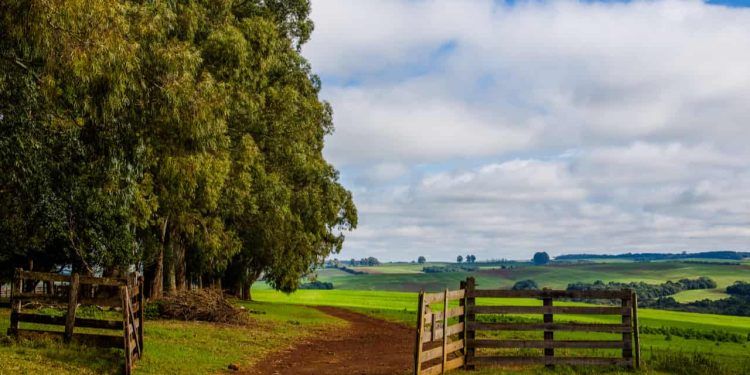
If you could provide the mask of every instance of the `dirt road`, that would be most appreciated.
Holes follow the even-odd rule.
[[[266,375],[309,374],[334,375],[389,375],[409,373],[413,362],[414,331],[402,325],[384,321],[343,309],[332,307],[316,307],[322,312],[349,322],[349,326],[330,330],[319,336],[302,341],[288,350],[270,355],[255,366],[248,374]]]

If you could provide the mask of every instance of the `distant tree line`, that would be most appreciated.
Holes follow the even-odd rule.
[[[605,283],[599,279],[593,283],[586,283],[580,282],[568,284],[566,290],[571,291],[601,290],[634,289],[640,301],[642,301],[670,296],[685,290],[702,289],[715,289],[717,285],[715,281],[707,277],[700,277],[696,279],[682,279],[677,282],[668,281],[661,284],[649,284],[642,282],[633,282],[627,283],[613,282]]]
[[[665,260],[688,259],[716,259],[741,260],[746,257],[750,257],[750,253],[730,251],[710,251],[706,252],[689,253],[685,252],[679,253],[628,253],[612,255],[600,254],[570,254],[557,256],[555,260],[571,260],[594,259],[624,259],[636,261],[650,261]]]
[[[653,300],[649,300],[639,304],[640,307],[679,311],[728,315],[745,316],[750,316],[750,298],[744,297],[738,297],[733,295],[729,298],[711,301],[707,299],[686,303],[680,303],[671,297],[666,297]]]
[[[330,290],[334,289],[333,283],[329,282],[324,282],[315,280],[315,281],[310,282],[301,284],[298,289],[304,289],[325,290]]]
[[[381,264],[379,260],[377,258],[373,257],[366,257],[368,258],[364,258],[357,260],[353,258],[349,261],[349,265],[352,266],[378,266]]]
[[[423,267],[423,273],[436,273],[459,272],[475,272],[480,268],[477,266],[466,264],[451,264],[443,266],[431,266]]]

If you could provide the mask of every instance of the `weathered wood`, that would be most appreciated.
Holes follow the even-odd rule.
[[[123,339],[123,347],[125,352],[124,373],[126,375],[130,375],[132,371],[132,351],[130,335],[129,312],[128,310],[129,304],[128,286],[120,286],[120,294],[122,306],[123,332],[122,341]]]
[[[436,334],[438,327],[442,328],[443,327],[438,325],[437,318],[435,313],[430,313],[426,316],[429,316],[430,321],[431,341],[437,340],[436,339]]]
[[[21,311],[21,300],[16,297],[22,293],[22,280],[20,276],[23,271],[18,267],[15,271],[11,292],[11,308],[10,325],[8,329],[8,335],[17,335],[19,328],[19,323],[18,316]]]
[[[623,326],[630,328],[627,332],[622,332],[622,340],[624,344],[622,351],[622,357],[630,360],[630,366],[633,367],[632,359],[633,355],[632,350],[632,320],[630,315],[623,315],[621,320]],[[630,309],[632,301],[629,297],[628,299],[622,299],[622,307]]]
[[[508,331],[533,331],[537,330],[550,331],[574,331],[618,333],[627,332],[632,328],[619,324],[592,324],[570,323],[495,323],[469,322],[468,327],[470,331],[497,331],[501,330]]]
[[[450,291],[446,288],[444,292],[443,314],[443,323],[442,348],[442,373],[445,374],[448,353],[447,349],[448,343],[448,328],[448,319],[449,309],[448,311],[449,299],[448,295]]]
[[[552,341],[534,340],[503,340],[481,339],[470,340],[468,344],[475,348],[535,348],[539,349],[552,348],[579,348],[602,349],[621,349],[624,345],[621,340],[594,340],[590,341],[576,340],[556,340]]]
[[[626,365],[630,362],[626,359],[614,357],[610,358],[602,357],[560,357],[546,358],[542,356],[536,357],[497,356],[481,356],[472,358],[470,364],[477,364],[504,365],[528,365],[549,363],[553,365],[562,365],[560,364],[573,365]]]
[[[101,297],[88,297],[84,296],[79,299],[79,303],[82,305],[92,305],[106,307],[122,307],[122,302],[121,298],[117,296]]]
[[[67,303],[70,297],[63,295],[57,295],[41,294],[30,292],[21,292],[13,298],[18,301],[36,301],[52,303],[54,302],[63,303]]]
[[[544,350],[545,362],[548,366],[553,365],[551,360],[554,356],[555,352],[553,347],[546,347]],[[544,330],[543,337],[545,342],[550,343],[554,340],[554,332],[551,330]],[[553,324],[553,314],[549,313],[545,313],[543,316],[543,322],[546,324]],[[553,302],[552,298],[546,297],[543,300],[543,307],[551,309],[553,306]]]
[[[438,293],[425,293],[425,303],[430,304],[438,302],[442,302],[444,298],[444,292],[440,292]],[[465,290],[455,290],[453,291],[449,291],[448,296],[448,300],[451,301],[460,299],[464,298]]]
[[[465,358],[466,354],[467,339],[466,338],[465,330],[458,334],[458,338],[462,343],[463,350],[462,351],[461,356]],[[464,308],[464,314],[460,315],[458,319],[459,319],[459,324],[465,324],[466,299],[465,294],[463,298],[459,300],[459,306]],[[466,281],[461,280],[459,286],[461,290],[466,290]]]
[[[72,342],[94,347],[107,348],[118,348],[122,349],[123,345],[123,341],[121,336],[94,334],[90,334],[74,333],[71,339]],[[35,338],[46,336],[56,337],[60,339],[64,339],[64,332],[27,329],[19,329],[18,334],[20,337]]]
[[[137,280],[138,280],[139,297],[138,309],[136,312],[138,319],[139,324],[138,327],[138,337],[140,348],[141,353],[139,359],[142,358],[143,353],[144,349],[144,339],[143,335],[144,327],[144,318],[143,310],[145,306],[144,295],[144,280],[143,276],[139,276]]]
[[[459,333],[464,331],[464,324],[462,323],[452,325],[448,326],[447,331],[447,335],[450,336],[455,335]],[[433,341],[431,332],[428,331],[423,333],[423,343],[427,343]],[[435,333],[436,337],[442,337],[443,333],[443,328],[438,328]]]
[[[423,351],[421,359],[422,363],[435,359],[440,358],[443,354],[443,346]],[[445,347],[446,352],[450,354],[464,348],[463,341],[455,341],[447,344]]]
[[[619,307],[589,306],[499,306],[473,306],[471,311],[475,314],[581,314],[604,315],[630,315],[630,309]]]
[[[421,375],[422,363],[421,358],[423,345],[424,323],[424,315],[425,309],[424,292],[420,291],[418,299],[417,322],[417,329],[415,350],[414,367],[414,375]]]
[[[445,366],[441,364],[436,365],[426,369],[421,372],[421,375],[434,375],[443,373],[443,371],[447,371],[455,369],[460,367],[464,365],[464,357],[458,357],[448,361]]]
[[[127,309],[129,313],[130,324],[133,332],[132,333],[134,337],[135,345],[138,353],[138,357],[140,360],[141,354],[140,342],[137,339],[137,332],[139,321],[136,320],[133,313],[131,300],[129,297],[125,302],[128,304]]]
[[[637,294],[633,292],[632,297],[632,308],[633,330],[633,334],[635,350],[634,366],[638,369],[640,369],[641,362],[640,357],[641,353],[640,348],[639,334],[640,335],[639,329],[639,325],[637,311],[638,309]]]
[[[474,340],[476,336],[475,330],[470,328],[472,324],[476,321],[476,315],[472,312],[473,308],[476,304],[476,300],[472,295],[474,294],[476,286],[475,277],[469,277],[466,279],[465,300],[465,307],[467,311],[464,325],[465,327],[465,337],[467,341]],[[474,364],[469,364],[469,360],[475,356],[476,350],[468,344],[465,350],[465,360],[464,369],[469,370],[474,370]]]
[[[73,273],[70,277],[70,287],[67,313],[66,316],[65,329],[65,333],[64,338],[66,342],[70,342],[72,338],[73,334],[76,317],[75,317],[77,309],[78,303],[79,277],[78,273]]]
[[[447,309],[447,317],[449,318],[461,316],[464,314],[464,309],[463,305],[458,307],[455,307]],[[436,320],[444,320],[445,311],[439,311],[433,313],[426,316],[426,321],[434,318]]]
[[[17,316],[20,322],[54,325],[66,325],[67,317],[65,316],[54,316],[26,313],[22,313]],[[82,318],[76,318],[74,325],[75,327],[88,328],[111,329],[122,329],[122,322],[120,321],[105,320]]]
[[[631,292],[618,290],[591,290],[577,291],[555,290],[483,290],[480,289],[469,292],[469,297],[478,298],[568,298],[593,299],[618,299],[629,298]]]

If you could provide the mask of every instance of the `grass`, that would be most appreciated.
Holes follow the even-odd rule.
[[[707,299],[712,300],[716,300],[728,298],[729,296],[725,291],[725,290],[717,288],[718,289],[707,289],[689,290],[678,293],[672,296],[675,300],[681,303],[685,303]]]
[[[136,363],[135,374],[206,374],[227,372],[226,368],[231,363],[239,364],[241,368],[248,368],[269,353],[291,345],[295,340],[331,327],[343,325],[342,321],[312,309],[297,305],[288,306],[261,302],[241,302],[251,315],[252,324],[243,327],[200,322],[188,322],[164,320],[147,321],[145,328],[145,343],[144,358]],[[110,374],[119,374],[122,363],[122,351],[113,349],[82,348],[76,345],[66,345],[54,340],[17,341],[6,339],[0,343],[0,373]],[[0,309],[0,330],[5,331],[9,324],[9,309]],[[41,328],[23,323],[22,328]]]
[[[565,288],[568,283],[602,281],[662,283],[669,280],[676,281],[683,278],[694,278],[707,275],[718,283],[718,290],[711,294],[716,296],[717,292],[739,280],[750,282],[750,264],[734,265],[710,264],[698,264],[679,262],[621,262],[619,263],[577,263],[542,266],[521,266],[510,269],[490,269],[484,268],[477,272],[434,273],[428,274],[419,272],[424,265],[402,263],[386,264],[376,267],[358,267],[357,269],[367,269],[378,274],[354,275],[337,270],[327,269],[318,271],[318,280],[332,282],[337,289],[360,290],[382,290],[415,292],[423,289],[429,291],[438,291],[447,287],[456,288],[459,282],[469,276],[476,277],[478,285],[483,288],[506,288],[512,286],[517,280],[534,279],[540,287]]]

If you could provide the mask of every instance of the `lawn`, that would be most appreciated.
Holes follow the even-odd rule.
[[[145,328],[144,358],[136,363],[135,374],[201,374],[224,373],[230,363],[238,364],[243,368],[247,368],[271,352],[288,346],[303,336],[311,335],[330,327],[343,325],[344,322],[313,309],[297,305],[284,305],[259,302],[241,302],[251,315],[252,324],[242,327],[199,322],[187,322],[163,320],[147,321]],[[99,374],[119,374],[122,363],[122,351],[85,348],[75,345],[65,345],[53,340],[30,341],[24,340],[17,342],[5,338],[0,344],[0,374],[12,373]],[[0,309],[0,329],[4,333],[9,324],[9,309]]]

